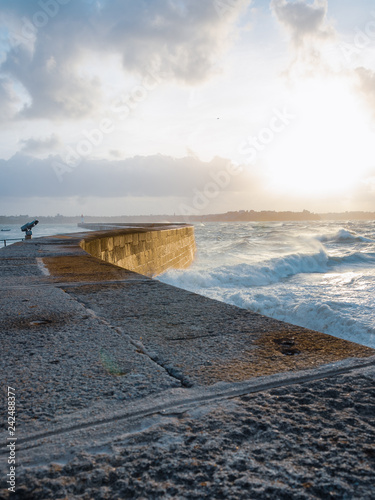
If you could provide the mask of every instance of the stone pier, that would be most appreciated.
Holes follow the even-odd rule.
[[[7,444],[10,434],[5,419],[2,424],[1,442],[2,498],[101,498],[263,498],[329,498],[370,499],[373,492],[375,437],[373,417],[375,413],[375,351],[367,347],[282,322],[161,283],[150,278],[171,267],[184,268],[193,261],[195,250],[193,227],[186,225],[130,225],[99,231],[39,238],[13,245],[0,250],[1,302],[1,373],[5,388],[16,388],[16,494],[9,492],[5,480],[9,470]]]

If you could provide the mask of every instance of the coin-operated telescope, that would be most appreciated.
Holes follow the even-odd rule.
[[[27,223],[21,227],[21,231],[26,232],[25,239],[31,239],[32,237],[32,228],[38,224],[40,222],[37,220],[36,220]]]

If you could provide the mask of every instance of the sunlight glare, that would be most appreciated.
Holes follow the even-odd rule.
[[[324,195],[343,192],[355,183],[365,171],[371,167],[371,151],[374,138],[369,124],[370,118],[360,106],[347,81],[316,79],[314,81],[304,82],[295,93],[293,97],[293,106],[296,111],[296,118],[292,124],[281,136],[267,156],[270,177],[277,190],[298,192],[308,195]]]

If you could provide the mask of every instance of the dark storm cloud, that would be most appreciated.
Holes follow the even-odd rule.
[[[201,189],[216,178],[223,186],[225,191],[242,191],[248,189],[237,176],[233,176],[230,183],[222,181],[229,178],[223,174],[228,164],[227,160],[216,158],[210,162],[206,163],[194,158],[188,157],[177,159],[161,155],[145,157],[139,156],[119,161],[84,161],[77,167],[60,178],[56,175],[54,166],[60,159],[54,156],[43,160],[18,153],[9,160],[0,160],[0,196],[16,197],[21,196],[27,186],[29,196],[54,197],[90,196],[104,198],[124,197],[129,196],[139,197],[143,196],[162,197],[174,196],[189,197],[195,189]]]
[[[110,55],[120,55],[124,71],[142,76],[151,72],[162,74],[164,79],[176,80],[188,84],[196,84],[204,81],[217,71],[217,61],[229,43],[230,33],[234,22],[242,8],[249,4],[250,0],[230,0],[228,9],[217,9],[218,0],[114,0],[110,1],[58,0],[20,1],[2,0],[2,24],[6,23],[13,28],[9,39],[12,46],[7,52],[0,71],[13,80],[21,83],[31,97],[31,103],[21,112],[24,117],[57,119],[68,118],[75,119],[89,115],[100,106],[102,97],[101,78],[82,76],[81,67],[88,56],[96,56],[99,60]]]

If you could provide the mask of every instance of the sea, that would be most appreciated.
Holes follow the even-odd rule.
[[[326,333],[364,345],[375,348],[375,221],[319,222],[270,222],[206,223],[194,226],[198,251],[195,262],[187,270],[170,270],[157,278],[161,281],[227,303],[300,326]]]
[[[329,334],[375,348],[375,221],[311,221],[305,222],[229,222],[195,224],[195,234],[197,245],[197,252],[195,262],[187,270],[171,270],[157,277],[161,281],[230,304],[297,325]],[[33,229],[33,237],[45,236],[83,231],[74,224],[60,225],[40,224]],[[0,247],[4,245],[3,241],[24,237],[18,225],[1,225],[0,229],[11,229],[0,233]]]

